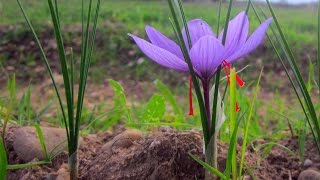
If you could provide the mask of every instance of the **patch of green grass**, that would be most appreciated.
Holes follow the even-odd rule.
[[[121,0],[116,1],[110,0],[104,0],[101,5],[100,23],[104,24],[106,26],[111,25],[110,22],[118,22],[126,26],[129,32],[133,32],[138,29],[143,36],[142,31],[146,24],[153,26],[160,30],[162,32],[173,34],[171,26],[168,20],[169,9],[164,1],[143,1]],[[276,10],[282,22],[282,26],[289,38],[292,45],[301,46],[301,44],[316,44],[317,25],[316,8],[310,7],[277,7]],[[217,22],[218,3],[185,3],[186,19],[201,18],[207,21],[210,25],[215,26]],[[36,24],[40,24],[47,23],[50,19],[50,15],[45,1],[35,0],[24,0],[26,5],[26,9]],[[63,24],[81,24],[81,17],[77,16],[77,12],[81,11],[81,3],[76,3],[78,0],[70,0],[68,1],[64,1],[61,7],[61,19],[63,19]],[[1,25],[9,25],[23,22],[23,17],[16,15],[20,13],[16,1],[8,1],[2,4],[5,10],[2,14],[2,18]],[[245,9],[245,4],[237,4],[232,11],[232,16]],[[249,12],[250,19],[255,19],[250,21],[252,28],[257,26],[258,24],[254,14]],[[227,4],[222,4],[222,14],[221,19],[225,19],[224,16],[227,8]],[[267,7],[263,6],[261,7],[266,11]],[[293,16],[293,14],[298,14],[298,16]],[[216,31],[216,27],[212,28]]]

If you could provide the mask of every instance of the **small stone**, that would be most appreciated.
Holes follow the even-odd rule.
[[[45,155],[42,150],[41,144],[40,144],[38,136],[34,127],[22,127],[17,129],[14,133],[13,138],[13,147],[19,158],[25,162],[29,162],[34,159],[43,160],[45,159]],[[64,129],[59,128],[41,127],[42,132],[44,137],[47,150],[48,154],[49,153],[55,148],[63,142],[66,141],[66,133]],[[61,149],[66,150],[67,145],[62,143],[62,147],[58,149]]]
[[[299,180],[320,180],[320,172],[317,171],[312,169],[308,169],[303,171],[302,171],[299,176],[298,179]]]
[[[46,180],[70,180],[70,173],[68,167],[68,165],[66,164],[62,164],[57,172],[53,172],[47,175],[47,176]]]
[[[102,146],[101,150],[104,151],[112,153],[111,152],[112,148],[126,148],[130,147],[133,143],[133,141],[139,140],[143,135],[141,131],[135,130],[133,129],[129,129],[116,136],[110,141],[106,143],[106,144]]]
[[[63,163],[57,172],[58,175],[57,176],[56,180],[70,180],[70,174],[68,169],[68,165],[64,164]]]
[[[313,163],[310,159],[306,159],[303,164],[304,167],[310,167]]]

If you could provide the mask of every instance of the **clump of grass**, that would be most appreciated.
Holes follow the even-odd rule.
[[[56,92],[63,118],[63,121],[66,129],[69,157],[69,167],[71,179],[78,179],[78,169],[77,152],[79,141],[80,122],[82,115],[83,103],[87,79],[91,61],[93,52],[96,31],[100,5],[100,0],[97,0],[94,16],[92,18],[92,13],[93,9],[92,4],[92,0],[89,1],[87,12],[85,16],[85,2],[82,0],[82,39],[80,63],[79,71],[77,75],[75,73],[75,59],[72,48],[69,62],[67,62],[67,55],[64,45],[61,28],[59,8],[57,0],[47,0],[54,28],[54,32],[58,49],[59,59],[63,77],[65,97],[66,97],[66,108],[65,108],[54,78],[47,58],[42,46],[34,29],[24,9],[21,4],[20,0],[17,0],[20,8],[41,52],[42,57],[45,63]],[[78,94],[75,94],[75,77],[79,76],[79,85]],[[93,20],[93,24],[91,28],[90,24],[91,20]]]

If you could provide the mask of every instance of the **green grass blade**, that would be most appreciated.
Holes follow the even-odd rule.
[[[71,93],[71,88],[69,75],[68,70],[64,45],[60,27],[58,18],[53,5],[52,0],[48,0],[48,3],[54,28],[54,31],[58,48],[58,51],[59,57],[62,73],[64,83],[65,93],[67,103],[68,119],[69,124],[70,139],[74,139],[74,118],[72,113],[73,111],[73,105]],[[75,142],[70,141],[71,145]]]
[[[31,94],[30,83],[29,83],[26,96],[25,95],[26,99],[26,107],[25,105],[26,111],[26,120],[28,124],[31,123]]]
[[[71,58],[70,65],[70,70],[69,74],[70,78],[71,90],[72,103],[74,103],[74,83],[75,85],[74,76],[74,55],[73,48],[71,48],[70,51],[70,60]],[[74,108],[73,111],[72,115],[74,115]]]
[[[53,76],[53,74],[46,56],[42,46],[36,33],[25,11],[20,1],[21,0],[17,0],[17,2],[24,17],[33,35],[37,45],[40,50],[41,54],[46,66],[47,70],[48,71],[52,82],[56,93],[57,95],[61,111],[63,116],[63,120],[66,127],[67,127],[67,120],[64,109],[60,94],[58,90],[57,85]],[[68,142],[70,142],[70,134],[68,129],[66,129],[66,131]]]
[[[0,139],[0,165],[1,163],[0,172],[0,178],[1,180],[5,180],[7,176],[7,165],[8,167],[7,154],[5,148],[4,141],[1,136]]]
[[[320,0],[318,2],[318,27],[317,32],[318,30],[317,36],[318,40],[317,45],[317,56],[318,72],[318,83],[319,93],[320,91]],[[320,92],[319,94],[319,101],[320,99]]]
[[[183,25],[185,29],[187,37],[189,47],[188,45],[188,48],[191,49],[192,45],[190,34],[188,29],[187,22],[185,16],[184,11],[181,0],[176,0],[178,1],[179,9],[181,14]]]
[[[42,116],[48,111],[52,104],[52,101],[49,101],[47,105],[41,109],[39,113],[37,114],[36,115],[36,123],[40,123],[40,117]]]
[[[182,32],[181,29],[176,12],[175,11],[172,0],[168,0],[168,2],[172,15],[175,27],[176,27],[176,30],[179,36],[180,47],[183,53],[185,59],[188,65],[189,71],[192,77],[192,82],[193,80],[194,87],[197,97],[199,105],[203,130],[205,145],[206,146],[209,141],[209,136],[207,124],[208,120],[206,114],[204,105],[204,101],[202,97],[200,86],[195,73],[193,67],[192,63],[190,59],[186,44],[185,43],[183,40]],[[189,28],[185,27],[186,31],[188,31],[188,29]]]
[[[230,72],[230,113],[230,131],[233,132],[237,132],[238,127],[236,127],[237,118],[236,117],[236,94],[237,96],[236,87],[236,73],[234,69],[231,69]],[[236,179],[237,177],[237,170],[236,153],[236,149],[237,137],[237,133],[235,133],[235,140],[233,139],[229,142],[234,146],[231,158],[232,164],[231,162],[232,170],[232,175],[233,179]],[[229,156],[228,157],[229,159]]]
[[[222,66],[220,65],[217,70],[215,77],[215,89],[213,102],[211,119],[212,123],[211,122],[211,127],[209,127],[211,132],[210,137],[215,134],[215,130],[216,122],[215,123],[217,116],[216,118],[217,113],[217,109],[218,103],[217,105],[218,99],[218,94],[220,83],[220,76],[221,68]],[[226,17],[224,29],[222,41],[222,44],[225,45],[229,23],[229,21],[231,13],[233,2],[233,0],[230,0],[229,2],[228,9]]]
[[[40,124],[35,124],[34,126],[36,130],[37,134],[41,147],[42,151],[45,156],[46,161],[50,161],[50,158],[47,152],[47,150],[44,137],[43,134],[43,133],[39,125]]]
[[[90,0],[89,3],[88,13],[87,18],[86,29],[84,30],[85,32],[86,33],[82,34],[84,40],[82,43],[83,48],[82,51],[83,53],[81,57],[80,68],[80,75],[78,93],[78,99],[77,106],[75,127],[73,127],[78,129],[78,127],[80,124],[79,120],[80,121],[82,110],[83,100],[85,89],[85,81],[86,63],[88,56],[87,54],[89,34],[90,26],[91,13],[92,5],[92,0]]]
[[[240,125],[240,123],[243,118],[240,118],[236,124],[235,128],[232,134],[231,138],[227,155],[227,160],[226,165],[225,174],[228,179],[230,179],[231,172],[233,160],[235,150],[236,150],[237,141],[237,137],[238,129]]]
[[[282,41],[285,47],[285,53],[297,81],[302,94],[303,94],[304,99],[313,124],[313,125],[314,126],[309,128],[314,128],[316,133],[316,137],[315,141],[318,146],[317,145],[320,154],[320,148],[318,143],[320,140],[320,128],[319,121],[318,121],[314,106],[309,93],[308,92],[304,81],[297,65],[293,54],[287,41],[281,27],[275,14],[272,7],[271,6],[269,0],[266,0],[270,11],[272,15]]]
[[[288,70],[284,62],[284,61],[280,55],[273,41],[267,33],[267,37],[275,52],[281,63],[282,67],[283,67],[290,82],[292,86],[300,104],[302,108],[305,115],[307,121],[310,127],[310,129],[315,140],[316,138],[317,140],[316,135],[313,129],[307,112],[304,104],[298,92],[298,90],[293,80],[290,75]],[[284,43],[278,42],[280,41],[271,25],[270,28],[272,31],[274,37],[276,37],[277,42],[282,45]],[[251,4],[253,10],[256,16],[260,23],[262,22],[257,13],[255,8],[253,4]],[[266,19],[266,16],[262,10],[261,8],[261,11],[264,15]],[[319,141],[318,143],[317,141],[317,146],[320,147]],[[281,47],[285,52],[284,46],[281,46]]]
[[[244,163],[245,151],[246,151],[248,135],[250,123],[251,117],[252,119],[253,110],[258,93],[259,89],[259,86],[263,70],[264,69],[262,69],[258,78],[255,89],[251,104],[250,104],[248,117],[246,122],[245,127],[243,139],[241,154],[240,165],[239,172],[239,176],[243,175],[242,174],[242,170]]]
[[[24,164],[8,165],[7,168],[9,170],[23,169],[32,167],[41,165],[50,164],[52,163],[49,161],[38,161],[36,162],[35,162]]]
[[[83,88],[81,97],[82,97],[79,111],[80,110],[78,118],[81,118],[81,116],[83,104],[84,95],[86,87],[87,79],[88,74],[91,63],[92,57],[92,53],[94,48],[94,44],[96,35],[97,24],[99,15],[100,7],[100,0],[97,1],[95,16],[94,14],[93,27],[89,49],[87,59],[88,60],[83,62],[85,62],[83,82]],[[78,137],[80,125],[80,121],[78,119],[76,122],[76,136]],[[88,21],[90,20],[91,8],[91,0],[90,2],[89,13],[88,17],[89,15]],[[89,22],[87,25],[87,37],[89,34]],[[86,48],[85,46],[84,48]],[[85,53],[84,55],[86,55]]]
[[[217,22],[218,20],[217,25],[217,30],[216,34],[218,37],[220,30],[220,24],[221,18],[221,14],[222,0],[219,0],[219,3],[218,16],[217,15],[218,19]]]
[[[228,178],[225,175],[218,170],[212,167],[208,164],[195,156],[191,154],[189,154],[194,160],[200,164],[205,168],[211,172],[212,173],[216,175],[220,178],[225,180]]]

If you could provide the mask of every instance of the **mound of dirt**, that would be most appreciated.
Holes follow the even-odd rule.
[[[158,132],[151,136],[143,138],[127,148],[117,148],[112,150],[112,152],[108,151],[101,152],[96,156],[92,158],[91,163],[82,169],[82,179],[196,179],[204,179],[204,171],[202,167],[193,160],[188,153],[190,153],[198,156],[202,156],[202,139],[199,133],[189,132],[178,133],[168,131],[170,132]]]
[[[148,136],[133,138],[129,136],[123,136],[124,133],[129,133],[122,127],[118,127],[113,133],[109,132],[98,134],[88,135],[84,137],[79,150],[79,162],[80,178],[84,180],[89,179],[159,179],[204,179],[204,169],[188,155],[191,154],[203,159],[202,142],[202,137],[200,133],[192,131],[179,132],[168,128],[163,128],[158,131],[152,133]],[[246,164],[244,172],[250,180],[253,176],[257,179],[298,179],[300,172],[309,169],[319,171],[320,165],[320,159],[316,147],[311,138],[306,141],[305,162],[301,162],[298,157],[298,140],[293,138],[289,138],[278,141],[281,146],[275,145],[272,149],[266,153],[267,148],[261,148],[258,152],[257,147],[269,142],[265,140],[260,140],[253,143],[254,148],[250,145],[248,146],[245,158]],[[52,164],[29,168],[9,171],[8,179],[55,179],[61,170],[61,168],[66,168],[67,158],[67,153],[64,152],[52,161]],[[9,127],[5,138],[8,151],[10,164],[16,164],[24,162],[17,155],[13,147],[13,137],[15,133],[16,127]],[[220,172],[224,171],[228,146],[224,143],[218,143],[218,163]],[[101,148],[106,144],[110,145],[110,142],[114,142],[110,148]],[[125,141],[121,143],[118,141],[121,136],[125,137]],[[240,146],[238,146],[238,154],[240,151]],[[285,149],[282,146],[289,148]]]

